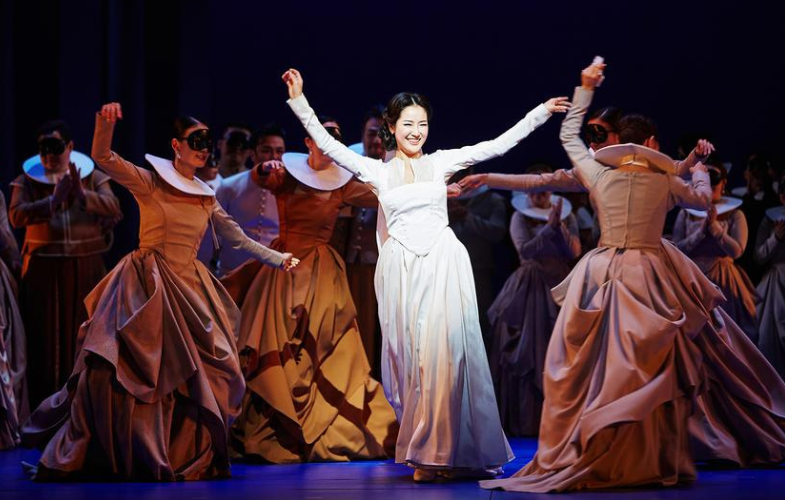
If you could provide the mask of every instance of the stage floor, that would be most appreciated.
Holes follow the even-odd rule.
[[[0,500],[66,500],[88,498],[95,500],[110,498],[137,500],[181,499],[260,500],[266,499],[317,500],[389,499],[394,500],[462,500],[572,497],[621,500],[677,499],[746,500],[772,500],[785,499],[785,467],[765,469],[716,469],[700,468],[698,482],[691,486],[665,489],[634,489],[584,493],[535,495],[481,490],[475,481],[447,482],[416,484],[411,481],[412,469],[389,461],[289,465],[253,465],[237,463],[232,466],[232,479],[213,481],[177,483],[37,483],[25,478],[20,464],[22,460],[35,463],[39,453],[31,450],[0,451]],[[534,439],[512,439],[511,444],[518,459],[505,467],[505,476],[514,473],[530,459],[537,447]]]

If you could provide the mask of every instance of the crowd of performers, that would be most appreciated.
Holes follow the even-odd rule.
[[[558,96],[538,105],[498,138],[467,147],[424,153],[433,108],[421,94],[401,93],[365,115],[361,143],[345,146],[339,121],[316,114],[304,96],[302,75],[292,68],[283,75],[291,109],[306,130],[305,153],[287,152],[286,133],[273,123],[255,131],[240,122],[227,127],[216,141],[207,125],[189,116],[175,120],[169,160],[146,154],[148,169],[133,164],[112,149],[113,134],[128,110],[109,102],[98,111],[90,156],[78,152],[64,121],[47,122],[35,133],[39,154],[27,160],[12,186],[11,203],[0,200],[0,449],[31,445],[43,449],[39,463],[25,465],[35,480],[195,480],[229,476],[231,459],[265,463],[394,459],[413,468],[415,482],[476,477],[483,488],[538,492],[649,485],[669,486],[696,480],[696,461],[720,461],[741,466],[782,463],[785,455],[785,181],[766,157],[750,156],[745,169],[746,186],[728,192],[728,171],[709,141],[697,138],[672,159],[659,151],[657,127],[650,118],[611,107],[589,111],[606,66],[597,60],[581,72],[572,99]],[[566,113],[559,134],[571,168],[534,164],[520,174],[473,173],[473,165],[501,156],[558,113]],[[122,213],[110,181],[131,192],[140,210],[139,246],[108,272],[103,261]],[[534,460],[507,479],[494,479],[514,456],[505,436],[539,436]],[[495,285],[496,262],[508,232],[520,263],[499,290]],[[11,228],[25,228],[21,254]],[[502,190],[511,191],[512,219]]]

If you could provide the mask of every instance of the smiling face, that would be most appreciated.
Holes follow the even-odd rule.
[[[195,168],[202,168],[210,155],[210,146],[203,149],[197,150],[192,149],[188,142],[188,137],[195,132],[203,130],[209,130],[206,125],[199,123],[187,129],[181,138],[172,138],[172,147],[176,155],[176,161],[180,162]]]
[[[423,146],[427,139],[428,133],[428,119],[426,111],[423,107],[416,105],[411,105],[402,110],[400,116],[391,130],[396,140],[398,149],[410,157],[420,155]]]

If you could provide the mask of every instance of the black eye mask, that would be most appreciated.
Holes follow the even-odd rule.
[[[602,126],[598,124],[587,124],[584,129],[584,137],[588,143],[601,144],[607,141],[609,132]]]
[[[211,133],[209,129],[201,129],[191,133],[187,137],[187,142],[190,148],[196,151],[200,151],[206,149],[211,150],[213,146],[213,141]]]
[[[60,155],[65,151],[66,145],[65,141],[59,138],[55,137],[47,137],[38,141],[38,147],[40,156],[51,155]]]

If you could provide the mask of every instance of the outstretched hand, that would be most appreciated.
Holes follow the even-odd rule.
[[[544,103],[547,110],[551,113],[564,113],[568,111],[571,106],[568,97],[555,97],[550,99]]]
[[[487,174],[474,174],[465,177],[458,182],[459,187],[464,191],[471,191],[479,188],[486,185],[487,179]]]
[[[294,99],[303,94],[303,78],[298,70],[291,68],[282,75],[283,81],[287,84],[290,99]]]
[[[99,113],[107,122],[113,123],[118,120],[123,118],[122,109],[120,103],[114,102],[103,105]]]
[[[280,268],[288,272],[296,267],[300,262],[300,260],[294,257],[292,253],[282,253],[283,261]]]

